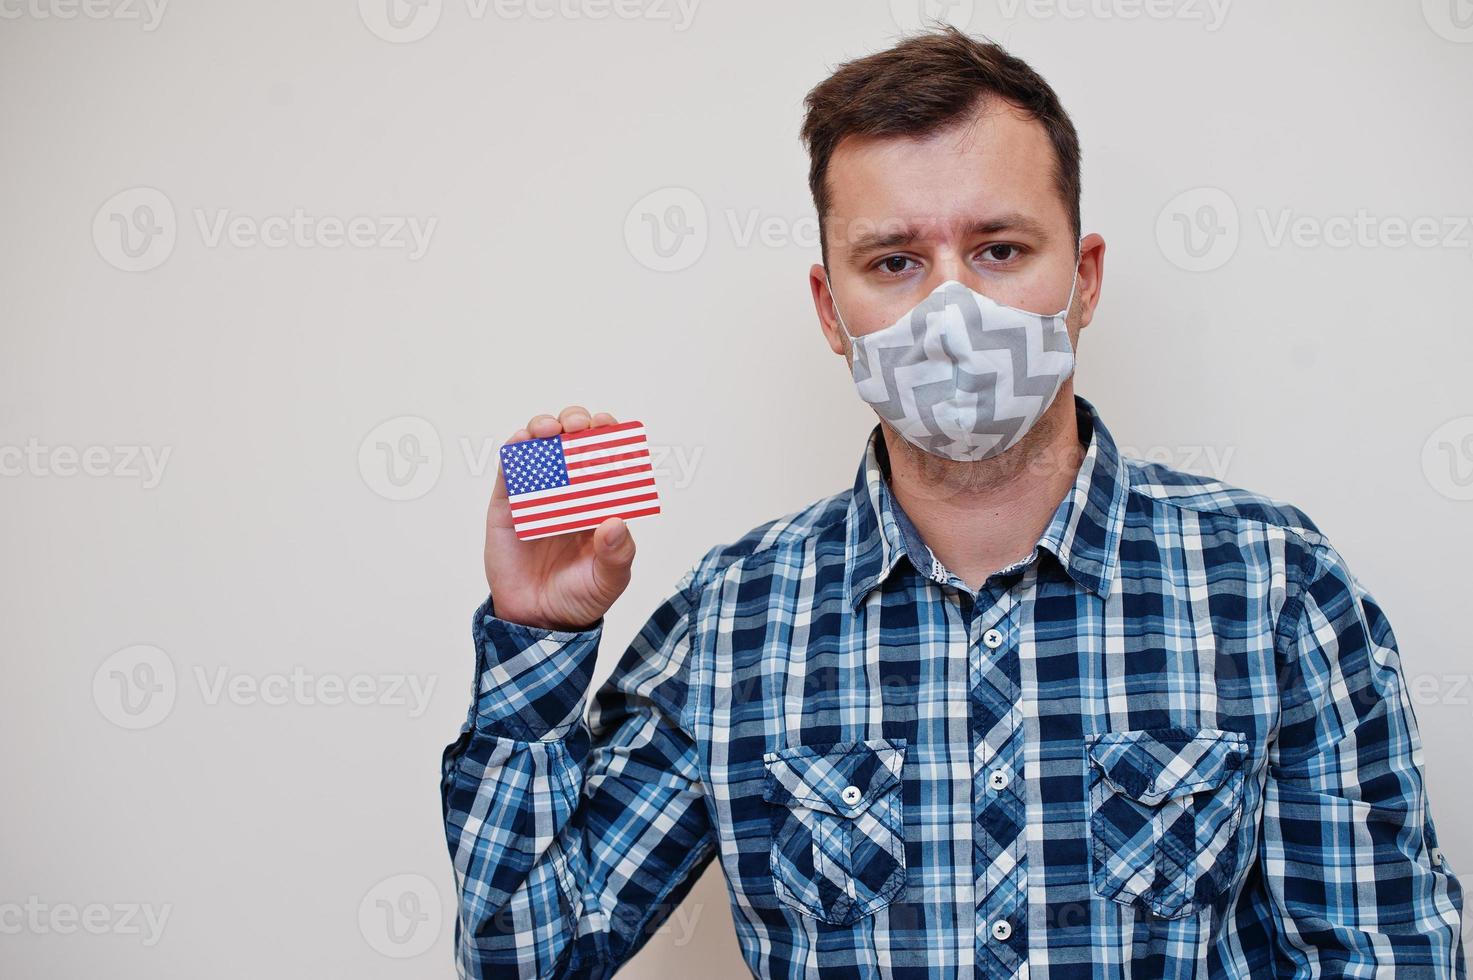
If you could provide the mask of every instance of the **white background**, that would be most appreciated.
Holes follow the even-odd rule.
[[[472,678],[471,612],[484,595],[480,536],[496,446],[532,414],[576,403],[643,421],[666,455],[663,515],[632,524],[640,548],[634,584],[610,615],[599,677],[688,564],[712,545],[850,484],[872,418],[818,333],[805,276],[817,254],[799,130],[802,96],[838,62],[887,46],[916,17],[916,2],[558,2],[429,1],[393,27],[385,0],[191,2],[83,10],[67,0],[0,1],[0,495],[4,679],[0,686],[0,973],[25,976],[450,977],[453,893],[438,796],[439,754],[463,719]],[[1473,544],[1473,343],[1469,329],[1473,39],[1452,0],[1409,2],[953,2],[951,18],[1005,43],[1049,78],[1077,123],[1084,147],[1085,227],[1108,240],[1104,300],[1081,345],[1078,384],[1124,448],[1297,503],[1322,526],[1390,615],[1412,684],[1435,814],[1450,863],[1473,877],[1468,560]],[[745,976],[714,867],[627,976]],[[328,247],[332,224],[358,217],[388,244]],[[434,224],[423,254],[392,245],[394,217]],[[257,242],[300,209],[309,231]],[[688,234],[650,237],[674,205]],[[372,704],[336,703],[354,683]],[[151,481],[140,446],[166,462]],[[222,214],[238,234],[212,237]]]

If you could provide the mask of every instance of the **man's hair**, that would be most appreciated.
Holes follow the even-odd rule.
[[[1054,183],[1068,210],[1076,243],[1081,233],[1080,200],[1081,195],[1080,152],[1076,130],[1052,88],[1029,65],[994,43],[975,39],[948,25],[906,38],[889,49],[844,63],[808,93],[801,135],[810,155],[809,183],[819,221],[823,258],[827,264],[827,243],[823,228],[831,204],[826,179],[831,156],[844,136],[924,138],[959,122],[988,99],[1003,98],[1043,125],[1055,153]]]

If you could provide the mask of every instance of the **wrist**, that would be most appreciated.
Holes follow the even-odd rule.
[[[478,654],[475,723],[480,732],[526,741],[562,739],[572,732],[582,719],[601,636],[601,621],[593,628],[577,631],[557,630],[511,622],[496,615],[490,596],[475,613],[473,631]]]
[[[503,623],[528,629],[560,634],[575,634],[586,633],[597,629],[603,625],[603,614],[587,621],[564,620],[546,616],[540,613],[517,610],[500,611],[496,608],[493,594],[489,593],[481,610],[484,614],[495,618]]]

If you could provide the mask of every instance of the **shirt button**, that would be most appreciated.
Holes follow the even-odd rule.
[[[983,636],[983,643],[990,649],[995,649],[1002,645],[1003,639],[1001,632],[994,628],[986,631]]]
[[[1008,772],[1004,769],[996,769],[989,775],[988,784],[991,789],[999,791],[1004,789],[1008,786],[1010,779]]]
[[[858,802],[861,798],[862,794],[860,789],[854,785],[849,785],[844,788],[841,794],[843,801],[847,804],[852,805]]]
[[[998,920],[993,923],[991,930],[993,938],[999,941],[1005,941],[1011,937],[1012,933],[1012,928],[1009,922],[1005,920]]]

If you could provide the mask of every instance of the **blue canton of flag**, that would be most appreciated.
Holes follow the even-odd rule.
[[[570,485],[560,437],[547,437],[511,444],[502,449],[502,461],[509,496],[535,491]]]

